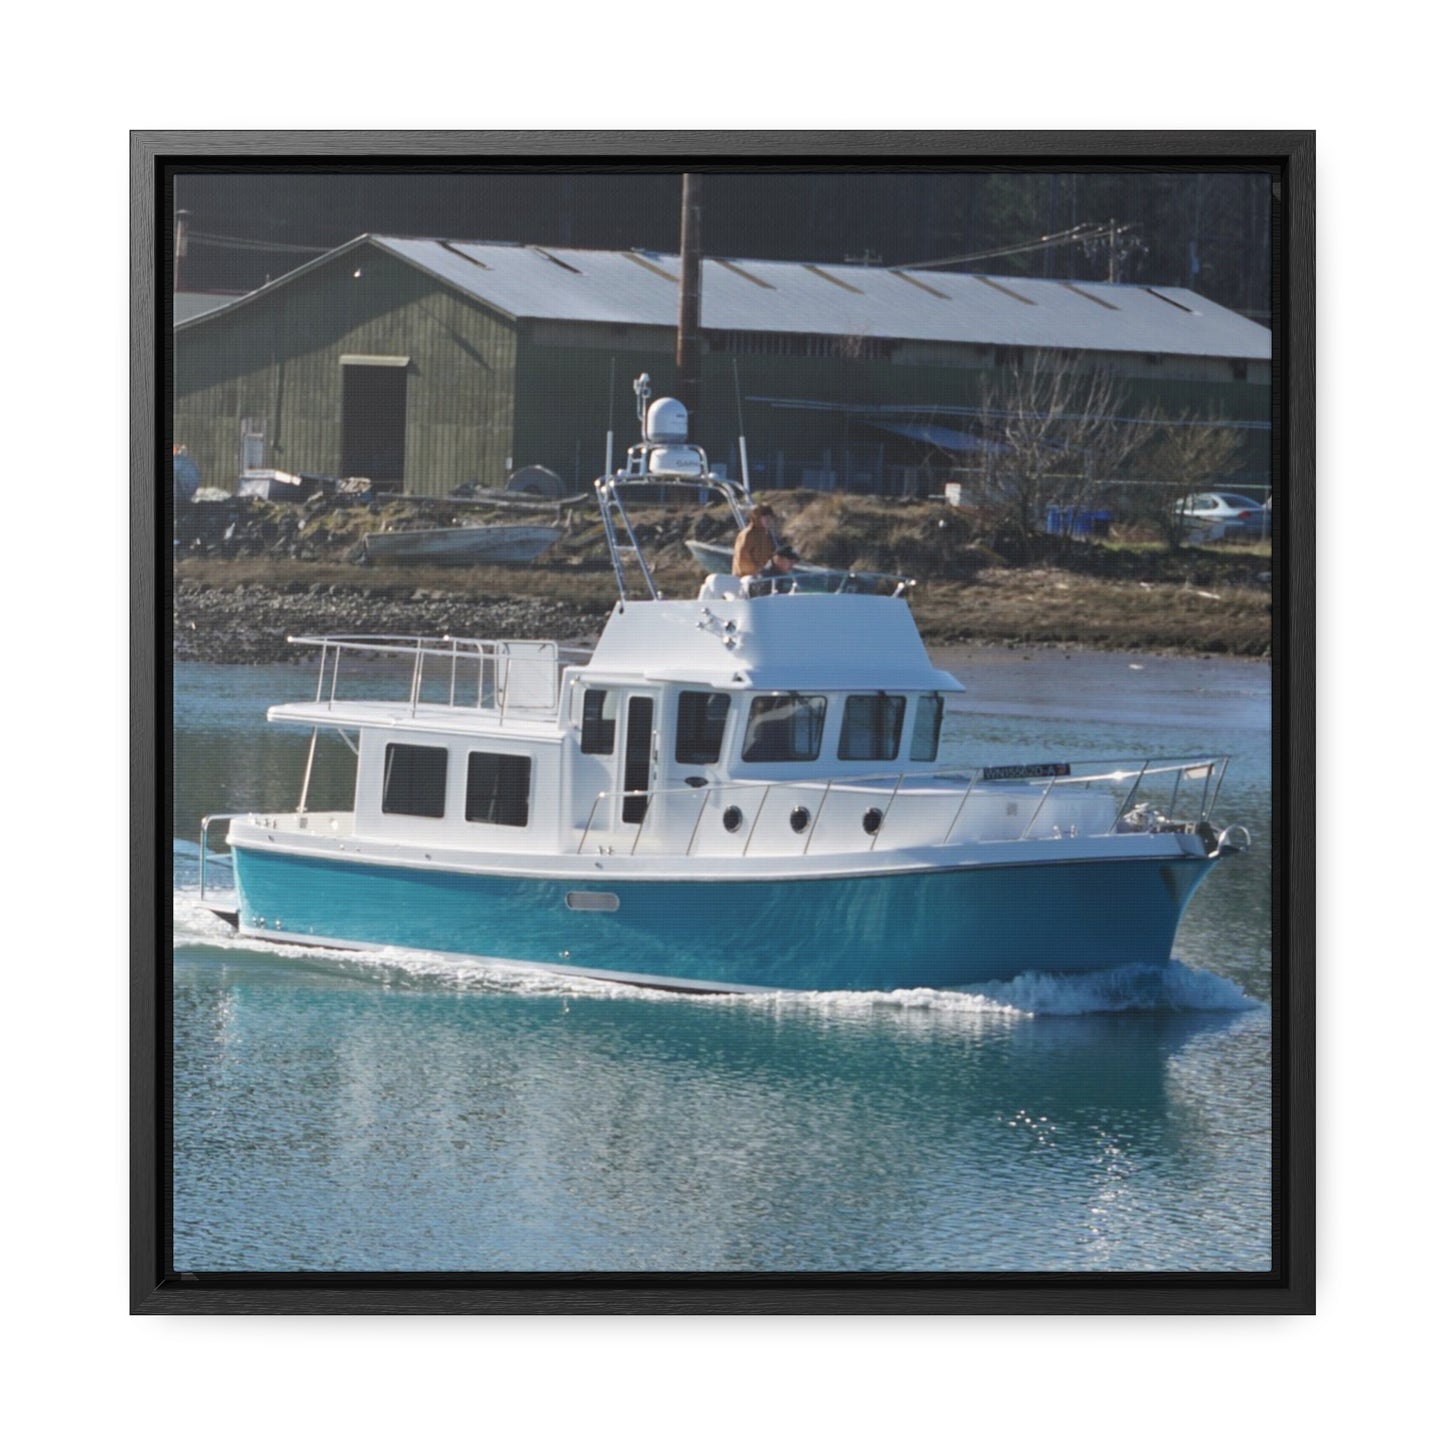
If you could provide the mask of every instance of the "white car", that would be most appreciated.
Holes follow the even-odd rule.
[[[1193,494],[1180,503],[1178,509],[1184,520],[1186,530],[1191,539],[1198,541],[1269,539],[1272,534],[1272,509],[1239,494],[1208,492]]]

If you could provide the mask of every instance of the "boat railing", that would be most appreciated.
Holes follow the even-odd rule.
[[[1224,756],[1041,766],[954,765],[939,770],[776,780],[744,780],[648,790],[604,791],[595,796],[576,851],[736,856],[876,851],[881,841],[896,847],[946,846],[960,841],[1019,842],[1143,832],[1198,832],[1212,841],[1210,819],[1228,761]],[[643,804],[640,824],[619,823],[625,801]]]
[[[346,634],[290,637],[290,643],[321,648],[315,702],[329,705],[356,700],[349,689],[360,672],[368,689],[366,698],[404,702],[413,717],[423,708],[446,708],[493,713],[504,719],[510,713],[555,714],[560,702],[564,669],[587,662],[589,650],[563,647],[552,641]],[[395,664],[384,677],[373,664]],[[352,668],[343,684],[343,660]]]
[[[216,861],[230,864],[230,859],[224,855],[211,855],[209,851],[209,838],[211,829],[214,823],[250,816],[246,813],[218,813],[204,816],[201,821],[199,845],[199,889],[201,902],[207,900],[207,861],[214,856]]]
[[[662,597],[637,534],[625,500],[628,493],[636,493],[651,501],[661,494],[682,493],[703,502],[721,500],[729,507],[735,528],[742,528],[750,499],[745,489],[711,472],[700,447],[645,444],[631,449],[626,470],[599,478],[594,485],[605,536],[621,601],[630,601],[626,562],[636,563],[646,596],[655,601]],[[651,466],[653,458],[665,458],[673,451],[696,453],[698,469],[679,474]]]
[[[773,577],[758,576],[742,579],[747,597],[751,599],[775,596],[821,594],[906,595],[916,586],[916,578],[894,573],[812,567]]]

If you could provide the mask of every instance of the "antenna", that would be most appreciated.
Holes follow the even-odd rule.
[[[733,363],[736,402],[738,414],[739,454],[741,477],[744,495],[750,497],[750,484],[746,444],[744,433],[742,408],[738,364],[735,357]]]
[[[613,448],[614,440],[613,409],[615,389],[616,356],[611,359],[610,368],[608,394],[608,428],[606,436],[606,453],[604,471],[603,475],[610,475],[613,468]]]
[[[651,395],[650,376],[644,372],[633,383],[634,390],[637,396],[637,414],[639,423],[645,423],[645,415],[648,402]]]

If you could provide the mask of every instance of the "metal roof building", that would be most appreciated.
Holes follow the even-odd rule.
[[[440,496],[469,479],[497,487],[515,467],[540,462],[582,487],[600,470],[609,424],[623,446],[633,438],[631,378],[646,369],[660,392],[670,385],[681,272],[677,256],[365,235],[219,310],[178,321],[175,330],[176,440],[186,442],[209,483],[231,484],[244,434],[267,466],[358,475]],[[903,490],[899,472],[942,450],[964,462],[977,443],[964,421],[1003,361],[1036,348],[1077,353],[1116,372],[1131,404],[1157,403],[1167,414],[1210,413],[1235,421],[1251,433],[1247,471],[1267,470],[1271,333],[1188,290],[797,262],[707,259],[702,263],[703,407],[693,431],[718,461],[734,461],[740,397],[755,485]]]
[[[800,333],[1041,348],[1269,361],[1271,338],[1269,330],[1187,290],[985,276],[845,265],[703,259],[702,325],[705,330]],[[680,258],[641,252],[606,252],[377,237],[376,245],[513,318],[666,327],[677,324]]]
[[[237,298],[236,294],[191,292],[177,292],[173,298],[173,314],[175,323],[179,324],[233,303]]]

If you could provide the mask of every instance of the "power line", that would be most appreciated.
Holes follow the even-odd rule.
[[[750,403],[769,405],[775,409],[846,413],[865,421],[880,418],[914,418],[922,416],[992,420],[1019,418],[1030,420],[1045,420],[1044,414],[1022,413],[1007,407],[939,403],[931,405],[899,404],[864,405],[808,399],[750,395],[743,399]],[[1269,420],[1222,418],[1179,418],[1121,415],[1110,413],[1068,413],[1057,416],[1059,421],[1102,420],[1124,425],[1159,426],[1175,428],[1211,428],[1264,432],[1273,430]]]
[[[187,242],[219,247],[274,252],[291,252],[315,254],[321,254],[335,248],[322,246],[311,246],[291,243],[269,242],[252,238],[225,236],[193,231],[187,231]]]
[[[1106,233],[1108,228],[1090,223],[1083,223],[1066,231],[1044,236],[1032,241],[1015,243],[982,251],[930,261],[914,263],[898,269],[918,270],[969,262],[1022,253],[1047,247],[1063,241],[1074,242],[1092,238]]]
[[[1094,243],[1105,241],[1111,249],[1117,247],[1119,239],[1131,233],[1135,228],[1135,223],[1082,223],[1067,230],[1044,236],[1032,241],[1016,243],[977,252],[930,261],[920,262],[897,268],[904,270],[919,270],[972,263],[976,261],[1025,254],[1063,244],[1079,244],[1087,248]],[[1131,239],[1131,245],[1138,245],[1137,240]]]

